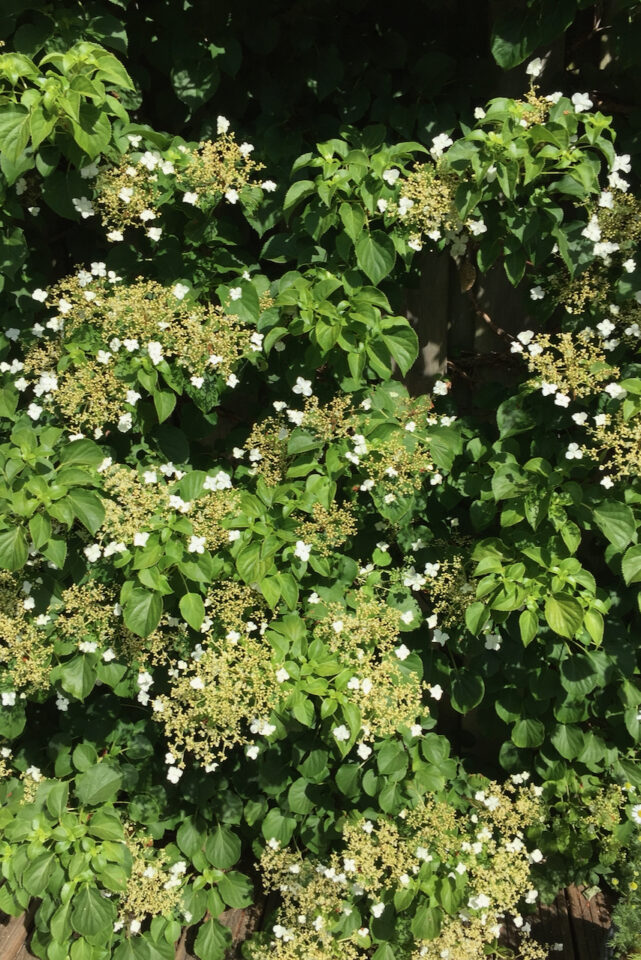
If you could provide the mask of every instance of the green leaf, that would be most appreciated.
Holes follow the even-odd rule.
[[[300,777],[293,782],[289,788],[288,793],[288,802],[290,810],[294,813],[299,814],[305,814],[309,813],[313,810],[315,805],[308,792],[309,782],[304,777]]]
[[[519,621],[519,625],[522,642],[524,646],[528,646],[531,641],[536,637],[538,629],[538,617],[533,611],[526,609],[520,614]]]
[[[636,525],[633,511],[628,505],[615,501],[607,501],[594,509],[594,518],[600,530],[618,551],[622,551],[632,542],[636,540]]]
[[[550,739],[552,743],[562,757],[568,760],[573,760],[577,758],[582,751],[584,746],[584,738],[582,730],[579,727],[565,724],[558,724],[551,735]]]
[[[301,180],[296,182],[288,189],[283,202],[283,209],[285,213],[293,207],[304,197],[309,195],[314,192],[315,187],[313,182],[309,180]]]
[[[568,639],[574,637],[581,627],[584,615],[582,606],[577,600],[564,593],[557,593],[548,597],[545,604],[545,617],[548,624],[554,632]]]
[[[0,113],[0,149],[10,161],[15,162],[26,147],[29,141],[30,131],[30,111],[24,106],[17,104],[4,104]]]
[[[500,438],[506,438],[516,435],[531,429],[535,426],[535,422],[530,414],[523,409],[523,398],[519,395],[510,397],[500,404],[497,410],[497,423],[499,430]]]
[[[339,206],[339,213],[347,234],[354,243],[362,232],[366,219],[365,213],[362,208],[356,204],[344,202]]]
[[[22,568],[28,558],[28,549],[26,539],[21,527],[16,526],[9,530],[0,532],[0,568],[11,571],[16,571]]]
[[[71,917],[72,926],[75,931],[86,938],[92,938],[103,935],[106,941],[110,942],[116,912],[115,905],[108,899],[101,896],[97,888],[88,884],[83,884],[73,898],[73,905]]]
[[[396,257],[396,253],[392,239],[381,230],[363,234],[357,242],[355,247],[358,266],[362,269],[375,286],[393,270]]]
[[[203,599],[199,594],[193,593],[189,593],[182,596],[179,603],[179,609],[184,620],[195,630],[199,630],[205,618],[205,609]]]
[[[84,465],[97,466],[104,460],[104,450],[92,440],[88,439],[81,439],[67,444],[62,450],[60,454],[60,463],[66,465]]]
[[[440,912],[437,908],[433,908],[422,905],[417,910],[411,924],[411,930],[415,937],[419,939],[431,940],[437,937],[440,931],[441,921],[441,916]]]
[[[105,150],[111,140],[111,124],[105,112],[95,105],[85,102],[80,105],[78,120],[70,118],[74,141],[92,160]]]
[[[47,543],[51,535],[52,528],[50,519],[45,514],[37,513],[29,520],[29,531],[35,548],[39,550]]]
[[[56,858],[54,854],[50,852],[43,852],[32,859],[28,864],[22,877],[22,883],[25,889],[34,896],[41,896],[46,889],[49,880],[56,864]]]
[[[71,693],[77,700],[82,700],[90,693],[94,686],[96,678],[95,658],[91,658],[83,654],[78,654],[71,659],[63,663],[60,669],[60,679],[61,685],[66,692]]]
[[[148,591],[140,587],[134,587],[129,593],[123,608],[123,615],[125,626],[139,637],[146,637],[156,628],[161,619],[163,607],[161,596],[157,593]]]
[[[636,545],[628,549],[622,559],[621,565],[623,577],[627,586],[633,583],[641,582],[641,545]]]
[[[181,824],[177,832],[176,841],[181,851],[192,860],[199,851],[203,850],[206,837],[206,831],[197,827],[194,817],[187,817]]]
[[[454,709],[461,714],[465,714],[477,706],[482,701],[485,691],[485,687],[483,679],[470,671],[462,668],[453,678],[451,692],[451,703]]]
[[[95,534],[104,521],[105,515],[104,508],[100,499],[96,494],[88,490],[75,488],[69,491],[67,495],[66,500],[70,505],[76,518],[88,529],[90,533]]]
[[[78,798],[82,804],[94,805],[113,801],[116,797],[122,783],[122,775],[113,767],[103,761],[76,777],[75,788]]]
[[[60,781],[53,784],[46,797],[46,805],[49,812],[54,818],[59,819],[66,810],[69,791],[69,786],[67,782]]]
[[[282,847],[286,846],[290,841],[297,821],[290,817],[284,817],[277,808],[271,808],[261,824],[261,831],[265,840],[276,839]]]
[[[240,909],[251,904],[253,897],[253,888],[251,883],[245,875],[236,871],[231,871],[224,874],[218,883],[218,891],[227,905],[235,909]]]
[[[545,736],[545,728],[543,723],[539,720],[527,718],[519,721],[515,724],[512,730],[511,737],[512,742],[519,748],[537,747],[542,744]]]
[[[385,327],[381,335],[382,340],[404,376],[407,374],[417,357],[419,348],[417,335],[408,323],[390,327]]]
[[[590,636],[596,645],[600,645],[603,639],[604,631],[604,622],[602,614],[594,608],[586,610],[584,617],[584,625]]]
[[[228,870],[237,863],[241,853],[241,842],[238,836],[227,827],[218,824],[206,841],[205,854],[212,865],[221,870]]]
[[[159,423],[164,422],[172,413],[176,405],[176,394],[171,391],[155,391],[153,394],[153,399]]]
[[[200,925],[194,944],[194,951],[199,960],[224,960],[226,952],[231,943],[231,932],[213,917]]]

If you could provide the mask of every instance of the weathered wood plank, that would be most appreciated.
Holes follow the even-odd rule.
[[[27,911],[19,917],[9,917],[0,914],[0,960],[17,960],[24,947],[32,926],[35,903]],[[30,957],[30,953],[26,952],[26,957]]]
[[[568,905],[568,911],[571,918],[572,931],[576,947],[576,952],[580,960],[600,960],[609,927],[609,918],[606,904],[602,894],[597,895],[589,900],[584,897],[583,888],[571,887],[566,890]]]

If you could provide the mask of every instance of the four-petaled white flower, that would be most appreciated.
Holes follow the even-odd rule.
[[[205,549],[206,537],[199,537],[195,535],[192,535],[189,541],[187,549],[188,549],[188,552],[193,553],[203,554]]]
[[[347,742],[350,738],[350,732],[348,728],[343,724],[334,728],[332,732],[335,739],[340,742]]]
[[[305,543],[301,540],[297,540],[295,545],[294,556],[304,562],[308,562],[311,552],[311,546]]]
[[[179,282],[175,284],[172,290],[173,295],[179,300],[183,299],[189,291],[189,287],[186,285]]]
[[[574,93],[571,98],[571,101],[577,113],[586,111],[592,109],[593,103],[587,93]]]
[[[298,376],[295,384],[292,388],[292,392],[305,396],[312,396],[311,381]]]

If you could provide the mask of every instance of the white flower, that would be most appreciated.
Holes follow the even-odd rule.
[[[234,204],[238,201],[239,195],[236,189],[230,189],[225,192],[225,197],[229,203]]]
[[[601,239],[601,229],[596,215],[593,215],[585,228],[581,231],[581,235],[595,243]]]
[[[27,409],[27,413],[29,417],[33,420],[38,420],[43,411],[43,408],[35,403],[30,403]]]
[[[607,318],[602,321],[596,325],[596,327],[600,334],[604,337],[609,336],[615,329],[615,324]]]
[[[442,631],[438,628],[434,628],[433,633],[432,642],[440,644],[442,646],[444,646],[446,642],[450,637],[446,632]]]
[[[558,391],[555,396],[554,401],[555,405],[567,408],[570,402],[570,397]]]
[[[468,225],[468,227],[473,236],[478,236],[486,232],[487,232],[487,227],[483,220],[481,219],[475,221],[471,221]]]
[[[377,202],[377,207],[378,211],[382,213],[386,212],[388,206],[388,202],[385,198],[380,198]]]
[[[230,124],[229,120],[220,114],[217,118],[217,135],[225,134],[229,130]]]
[[[56,697],[56,707],[62,712],[66,712],[69,706],[70,700],[58,693]]]
[[[247,142],[243,142],[239,147],[239,151],[244,158],[248,157],[254,150],[254,145]]]
[[[294,556],[304,562],[308,562],[311,552],[311,546],[306,544],[302,540],[298,540],[295,545]]]
[[[443,688],[438,684],[429,686],[429,693],[431,697],[437,700],[440,700],[443,694]]]
[[[270,180],[266,180],[261,183],[261,187],[264,191],[269,193],[273,192],[277,189],[277,185],[274,181]]]
[[[401,644],[399,647],[394,650],[395,655],[399,660],[404,661],[409,655],[411,651],[409,649],[405,644]]]
[[[414,201],[409,198],[403,196],[399,199],[398,208],[399,216],[401,217],[405,216],[414,205]]]
[[[501,639],[500,635],[496,634],[488,634],[485,640],[485,649],[493,651],[498,651],[501,646]]]
[[[188,552],[193,553],[203,554],[205,547],[205,537],[200,537],[192,535],[189,541],[187,549],[188,549]]]
[[[529,859],[531,862],[538,863],[543,860],[543,853],[538,849],[534,849],[536,850],[531,851],[529,855]]]
[[[535,889],[531,889],[526,892],[525,898],[525,903],[531,904],[535,902],[538,897],[538,891]]]
[[[182,300],[186,295],[189,291],[189,287],[187,285],[180,283],[176,283],[172,289],[172,293],[178,300]]]
[[[444,381],[439,379],[435,383],[432,389],[432,394],[439,396],[443,396],[447,394],[449,389],[450,384],[449,381]]]
[[[385,909],[385,903],[378,903],[371,906],[371,912],[374,917],[379,918],[383,913]]]
[[[94,653],[97,649],[98,645],[97,642],[91,641],[82,641],[78,643],[78,648],[80,652],[87,653]]]
[[[401,621],[407,625],[411,624],[414,619],[414,614],[412,610],[408,610],[401,614]]]
[[[600,484],[606,489],[610,489],[614,486],[614,482],[611,477],[605,476],[601,479]]]
[[[580,412],[572,415],[572,419],[577,425],[582,426],[587,422],[588,414],[584,412]]]
[[[121,432],[126,432],[132,429],[132,414],[128,412],[120,417],[117,425],[117,429]]]
[[[198,198],[198,192],[188,192],[183,193],[183,202],[192,205],[196,205]]]
[[[477,119],[484,119],[486,116],[486,111],[481,107],[476,107],[474,110],[474,118]]]
[[[174,766],[170,766],[167,772],[167,778],[171,783],[176,784],[178,783],[182,776],[184,771],[180,767]]]
[[[2,706],[11,706],[15,705],[16,701],[16,691],[3,691],[0,696]]]
[[[232,486],[231,478],[225,471],[219,470],[213,477],[207,476],[203,484],[204,489],[212,491],[219,491],[225,489],[230,489]]]
[[[161,237],[162,233],[162,228],[158,227],[152,227],[147,230],[147,236],[154,241],[159,241]]]
[[[446,149],[450,147],[453,143],[452,139],[446,134],[440,134],[432,140],[432,146],[430,149],[430,153],[435,160],[441,157]]]
[[[423,249],[423,245],[419,239],[412,239],[408,241],[408,247],[414,251],[419,253]]]
[[[641,804],[637,804],[632,807],[631,812],[631,818],[636,824],[641,825]]]
[[[543,396],[547,396],[553,394],[557,392],[558,388],[557,384],[550,383],[543,381],[541,384],[541,391]]]
[[[276,676],[277,682],[281,684],[291,678],[287,670],[283,667],[276,672]]]
[[[157,341],[151,341],[147,343],[147,352],[153,364],[158,365],[163,359],[163,355],[162,344]]]
[[[571,101],[577,113],[592,109],[593,103],[587,93],[576,93],[571,96]]]
[[[32,294],[32,299],[42,303],[46,301],[48,294],[46,291],[40,288],[35,289]]]
[[[570,443],[566,452],[565,456],[567,460],[575,459],[579,460],[583,458],[583,454],[578,443],[572,442],[574,443]]]
[[[41,770],[37,767],[32,765],[27,768],[24,775],[31,777],[34,781],[39,782],[42,778]]]
[[[240,381],[237,376],[233,372],[226,378],[226,385],[233,389],[237,386]]]
[[[530,289],[530,298],[533,300],[540,300],[544,298],[545,294],[543,288],[539,285],[538,285]]]
[[[628,154],[623,155],[615,156],[612,167],[612,172],[616,172],[621,171],[628,174],[631,170],[630,155]]]
[[[630,258],[623,263],[623,269],[628,273],[633,273],[636,268],[636,261]]]
[[[372,752],[372,748],[364,742],[360,742],[357,748],[357,753],[359,757],[363,760],[367,760]]]
[[[472,897],[468,901],[468,908],[473,910],[486,909],[490,906],[491,900],[486,894],[482,893]]]
[[[312,392],[311,385],[311,381],[298,376],[295,384],[292,388],[292,392],[306,396],[311,396]]]
[[[82,218],[86,219],[94,215],[95,211],[91,202],[87,197],[84,196],[79,198],[73,198],[72,203],[76,212],[80,213]]]
[[[617,383],[613,382],[604,387],[605,391],[608,395],[614,399],[621,399],[627,395],[627,391]]]
[[[248,745],[246,749],[246,756],[250,759],[254,760],[258,757],[260,750],[259,746],[255,745]]]
[[[539,77],[543,69],[544,63],[541,58],[535,58],[527,65],[526,70],[526,74],[534,78]]]
[[[242,296],[242,287],[234,287],[229,290],[229,294],[231,301],[235,301],[239,300]]]
[[[112,230],[107,233],[107,239],[112,242],[119,242],[123,241],[124,237],[122,231],[118,230]]]
[[[116,658],[116,654],[110,646],[102,655],[102,660],[107,663],[112,661]]]
[[[97,544],[92,544],[92,545],[85,547],[83,552],[89,562],[95,562],[101,557],[102,553],[101,547]]]
[[[332,732],[336,740],[340,742],[344,742],[350,740],[350,732],[348,728],[343,724],[339,726],[334,728]]]

